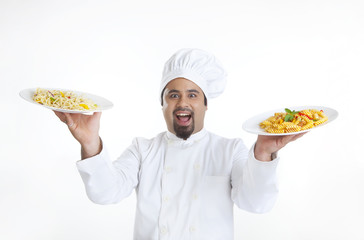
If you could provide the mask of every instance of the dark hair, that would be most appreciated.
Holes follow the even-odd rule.
[[[166,88],[164,88],[161,93],[161,104],[163,107],[163,98],[164,92]],[[207,106],[207,99],[204,93],[203,92],[204,98],[204,105]]]

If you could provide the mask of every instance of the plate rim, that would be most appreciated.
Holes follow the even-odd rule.
[[[58,108],[40,104],[35,102],[32,98],[33,95],[37,88],[26,88],[22,90],[19,92],[19,96],[28,102],[32,103],[36,105],[56,111],[60,112],[71,113],[88,113],[101,112],[112,108],[114,105],[112,102],[104,97],[92,93],[81,91],[68,89],[66,88],[43,88],[41,89],[54,90],[67,91],[71,91],[76,94],[79,95],[85,95],[85,96],[90,98],[94,101],[93,97],[100,99],[101,99],[107,103],[108,104],[104,107],[100,109],[88,110],[73,110]]]
[[[312,130],[319,128],[333,121],[337,118],[339,114],[337,110],[333,108],[324,106],[312,105],[305,105],[301,106],[292,106],[283,108],[279,108],[272,110],[263,112],[259,114],[257,114],[247,119],[242,125],[243,130],[250,133],[259,135],[272,136],[277,136],[294,135],[311,131]],[[328,119],[328,121],[316,127],[309,129],[301,131],[289,133],[270,133],[266,132],[262,129],[261,131],[252,131],[251,129],[247,128],[248,123],[254,119],[259,117],[262,116],[262,121],[270,116],[276,112],[284,112],[286,108],[294,110],[313,109],[324,109],[324,111],[328,111],[329,110],[334,115],[332,117]]]

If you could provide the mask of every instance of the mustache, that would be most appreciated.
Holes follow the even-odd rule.
[[[191,110],[192,109],[179,107],[177,108],[173,111],[173,114],[176,114],[176,112],[181,111],[189,112],[191,115],[192,117],[194,114],[195,113]]]

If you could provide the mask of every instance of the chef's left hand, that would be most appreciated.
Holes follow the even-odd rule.
[[[298,134],[281,136],[272,136],[258,135],[258,136],[254,151],[255,157],[257,160],[264,161],[271,161],[272,159],[272,154],[275,153],[289,143],[301,137],[307,133],[302,133]]]

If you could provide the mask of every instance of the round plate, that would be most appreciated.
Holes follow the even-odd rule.
[[[30,89],[25,89],[20,92],[19,95],[25,100],[31,103],[60,112],[75,113],[87,113],[100,112],[105,110],[110,109],[113,107],[113,103],[110,101],[102,97],[92,94],[83,92],[64,89],[51,89],[54,90],[67,91],[71,91],[77,95],[81,95],[92,100],[96,104],[98,105],[98,108],[94,110],[71,110],[59,108],[52,107],[44,105],[38,103],[33,100],[33,96],[36,91],[36,88],[28,88]]]
[[[264,130],[265,129],[260,128],[259,124],[263,121],[272,116],[276,113],[281,112],[285,112],[285,108],[278,109],[266,112],[255,116],[251,118],[244,122],[243,126],[242,126],[245,131],[255,134],[262,135],[273,135],[271,136],[288,135],[299,134],[305,132],[311,131],[311,130],[319,128],[331,122],[337,118],[338,116],[338,112],[334,109],[322,106],[300,106],[296,107],[288,107],[289,109],[298,111],[308,109],[312,109],[323,110],[324,114],[328,117],[328,120],[324,123],[310,129],[309,129],[302,131],[287,133],[269,133]]]

